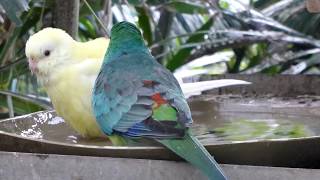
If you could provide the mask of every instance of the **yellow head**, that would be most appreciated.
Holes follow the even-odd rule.
[[[28,59],[29,65],[30,70],[38,76],[36,77],[42,76],[46,76],[48,75],[57,68],[66,64],[70,62],[67,61],[70,59],[72,47],[75,41],[64,31],[60,29],[54,28],[46,28],[33,35],[29,38],[26,44],[25,53]]]

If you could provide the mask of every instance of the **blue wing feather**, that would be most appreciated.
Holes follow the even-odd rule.
[[[149,55],[144,56],[140,54],[131,54],[130,57],[124,56],[118,57],[119,59],[108,64],[104,64],[96,82],[93,94],[93,106],[97,121],[103,131],[110,136],[114,131],[128,136],[139,137],[174,137],[181,136],[186,127],[192,122],[190,110],[184,98],[179,85],[174,77],[158,63],[151,59]],[[153,101],[150,97],[156,93],[161,93],[166,100],[173,99],[172,105],[177,110],[179,115],[182,119],[180,128],[175,127],[168,123],[157,122],[151,119]],[[155,86],[145,86],[144,82],[145,80],[157,82]],[[146,68],[141,71],[141,65]]]

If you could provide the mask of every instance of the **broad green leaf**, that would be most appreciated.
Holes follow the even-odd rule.
[[[266,52],[268,47],[266,43],[262,43],[258,44],[255,44],[248,48],[247,51],[248,54],[246,55],[250,57],[250,61],[247,68],[250,68],[260,63],[263,58],[267,56],[267,52]]]
[[[93,39],[97,37],[96,31],[96,27],[92,24],[92,21],[91,21],[85,17],[81,17],[80,19],[79,28],[80,31],[89,38]]]
[[[178,51],[178,52],[168,59],[168,61],[167,68],[172,71],[183,65],[185,60],[191,55],[191,51],[195,48],[193,47],[187,47],[189,48],[184,48]],[[200,34],[195,34],[189,37],[186,42],[185,44],[189,44],[194,43],[201,42],[205,39],[204,38],[205,33],[198,33]],[[213,23],[213,18],[209,18],[207,22],[202,25],[196,32],[200,32],[209,30],[212,27]]]
[[[139,25],[143,31],[143,35],[144,39],[148,42],[148,45],[151,45],[153,41],[153,37],[152,30],[149,18],[150,14],[149,16],[147,9],[144,7],[135,7],[135,8],[138,13],[138,21]]]
[[[228,9],[230,5],[229,4],[226,0],[219,0],[219,6],[223,9]]]

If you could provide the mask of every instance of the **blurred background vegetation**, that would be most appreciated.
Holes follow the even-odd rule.
[[[278,74],[320,74],[320,68],[320,14],[307,12],[305,0],[195,0],[191,1],[169,0],[74,0],[67,1],[59,0],[0,0],[0,119],[9,115],[30,113],[38,110],[50,108],[50,103],[43,90],[37,84],[35,77],[30,74],[24,52],[25,43],[29,36],[45,27],[51,26],[63,28],[79,41],[85,41],[107,35],[106,31],[109,31],[113,24],[125,20],[135,23],[141,28],[144,37],[154,56],[171,71],[183,73],[187,75],[200,74],[212,74],[235,73],[248,74],[255,73]]]

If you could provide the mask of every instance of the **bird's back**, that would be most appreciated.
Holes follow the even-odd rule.
[[[86,42],[77,42],[72,56],[79,60],[88,60],[88,59],[101,61],[102,63],[104,55],[108,47],[109,43],[109,39],[102,37]]]
[[[130,75],[135,76],[135,78],[140,78],[142,81],[144,78],[148,78],[150,80],[158,81],[164,85],[168,87],[172,88],[178,92],[182,92],[180,86],[178,82],[172,74],[167,69],[157,62],[151,54],[138,52],[136,53],[132,53],[124,55],[118,57],[114,57],[114,60],[110,59],[109,63],[105,64],[104,68],[102,70],[103,74],[113,76],[113,73],[119,73],[120,76],[125,74],[131,79]]]

